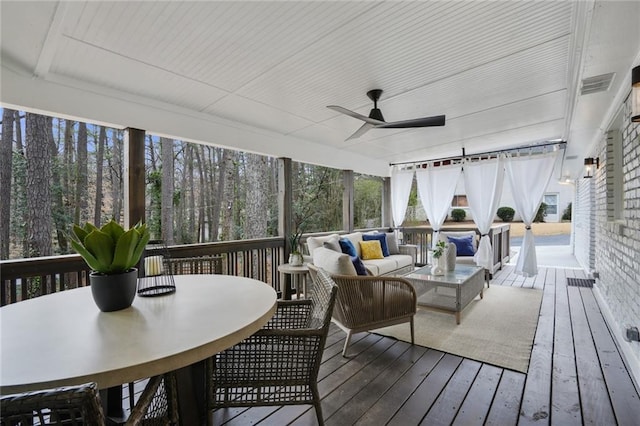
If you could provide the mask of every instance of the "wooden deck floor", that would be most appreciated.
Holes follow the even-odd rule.
[[[531,287],[542,289],[544,294],[528,374],[521,373],[369,333],[356,334],[347,359],[340,356],[345,334],[332,325],[321,366],[319,382],[324,417],[326,425],[451,425],[529,425],[640,425],[640,399],[590,288],[568,287],[566,277],[585,278],[582,270],[542,268],[536,277],[526,279],[513,273],[513,266],[508,266],[494,276],[491,285]],[[317,424],[313,408],[309,406],[289,406],[242,409],[221,409],[214,413],[215,424],[234,425],[312,425]]]

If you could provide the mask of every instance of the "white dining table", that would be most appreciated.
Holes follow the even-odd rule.
[[[101,312],[94,303],[89,287],[78,288],[31,299],[0,308],[0,393],[4,395],[19,392],[95,381],[100,389],[117,387],[122,384],[190,366],[234,345],[260,329],[274,314],[276,307],[276,293],[269,285],[253,279],[223,275],[175,275],[176,293],[153,297],[136,297],[131,307],[117,312]]]

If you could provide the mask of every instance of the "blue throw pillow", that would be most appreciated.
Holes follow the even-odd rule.
[[[456,246],[457,256],[474,256],[475,254],[474,246],[473,241],[474,235],[467,235],[469,236],[457,237],[447,236],[448,242],[453,242]]]
[[[344,238],[342,238],[338,241],[343,254],[344,253],[347,254],[352,257],[357,257],[357,252],[355,247],[352,242],[348,239]]]
[[[382,233],[378,233],[376,234],[363,234],[363,237],[362,235],[364,241],[371,241],[376,240],[380,241],[383,257],[387,257],[390,255],[387,244],[386,238],[386,234]]]
[[[357,275],[367,276],[367,272],[365,267],[362,261],[359,257],[355,256],[351,256],[351,260],[355,269],[356,269]]]

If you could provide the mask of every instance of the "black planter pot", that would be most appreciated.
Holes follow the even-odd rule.
[[[137,268],[133,268],[127,272],[121,274],[107,275],[91,272],[90,277],[91,291],[94,300],[99,309],[104,312],[112,312],[130,307],[136,295],[137,281],[138,272]]]

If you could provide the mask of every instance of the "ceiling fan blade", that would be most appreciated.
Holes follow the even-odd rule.
[[[401,121],[389,122],[384,123],[375,125],[376,128],[416,128],[420,127],[445,126],[445,115],[437,115],[439,116],[426,117]]]
[[[374,124],[368,123],[364,123],[360,128],[345,140],[346,141],[353,139],[358,138],[368,131],[369,130],[376,127]]]
[[[339,106],[334,105],[330,105],[326,107],[328,108],[341,113],[366,122],[374,125],[386,123],[384,121],[376,120],[360,114]]]

